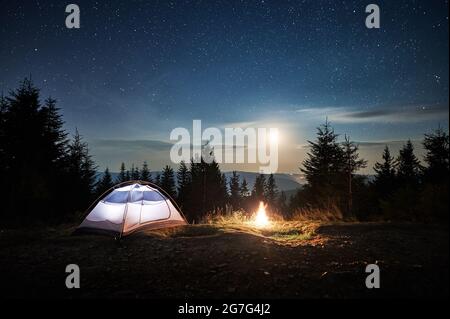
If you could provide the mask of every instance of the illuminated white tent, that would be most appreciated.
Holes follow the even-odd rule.
[[[78,228],[77,232],[91,231],[96,232],[111,233],[116,235],[123,236],[142,229],[154,229],[188,224],[179,209],[177,209],[167,194],[146,182],[134,181],[120,184],[106,192],[102,197],[95,202],[88,211],[88,215]]]

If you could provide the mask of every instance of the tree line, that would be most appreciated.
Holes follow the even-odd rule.
[[[254,211],[260,201],[267,202],[270,210],[283,215],[286,219],[294,218],[295,213],[310,210],[321,212],[338,211],[344,219],[368,220],[377,219],[425,221],[448,221],[449,135],[441,128],[424,136],[423,145],[425,154],[422,162],[416,157],[412,141],[407,141],[397,155],[393,157],[387,145],[382,155],[382,161],[374,165],[375,175],[371,178],[358,174],[359,170],[367,166],[367,161],[360,157],[358,145],[347,136],[340,143],[339,136],[328,122],[318,128],[316,140],[309,142],[309,153],[299,168],[308,182],[289,198],[277,188],[274,175],[258,175],[252,187],[234,171],[228,180],[216,161],[192,160],[188,163],[182,162],[176,170],[168,165],[154,177],[145,161],[141,167],[132,165],[128,170],[123,162],[117,177],[113,179],[108,167],[99,180],[96,165],[90,153],[88,145],[77,130],[71,137],[64,128],[64,122],[56,101],[50,97],[41,103],[39,90],[26,78],[17,89],[0,98],[0,189],[2,196],[0,219],[2,223],[19,224],[41,221],[55,223],[70,220],[78,220],[94,199],[117,183],[133,180],[142,180],[154,183],[165,191],[178,202],[189,221],[199,222],[207,213],[233,210]]]
[[[29,79],[25,79],[17,89],[10,92],[8,96],[0,96],[0,177],[0,191],[2,195],[2,204],[0,210],[0,221],[14,224],[32,223],[38,221],[59,222],[79,211],[83,211],[93,198],[93,191],[96,181],[96,166],[89,152],[89,147],[77,130],[71,137],[63,128],[64,123],[59,109],[56,105],[56,100],[48,98],[41,104],[39,91]]]
[[[409,139],[403,146],[396,157],[392,156],[389,147],[385,146],[382,156],[382,161],[375,164],[373,168],[375,173],[372,179],[355,173],[367,166],[367,161],[360,158],[358,146],[346,136],[341,144],[331,124],[327,122],[317,129],[317,137],[315,141],[309,141],[309,152],[300,169],[305,176],[307,183],[290,201],[290,211],[314,209],[325,211],[337,211],[341,213],[344,219],[356,219],[360,220],[377,219],[423,221],[448,221],[449,134],[440,128],[429,134],[425,134],[422,142],[425,153],[422,164],[415,154],[413,144]]]
[[[96,187],[95,191],[99,196],[112,187],[120,183],[139,180],[152,183],[162,189],[174,199],[182,209],[189,221],[194,222],[200,222],[208,213],[241,210],[251,212],[260,201],[267,202],[272,210],[281,212],[286,205],[287,201],[284,191],[279,194],[274,175],[258,175],[252,189],[250,189],[247,180],[234,171],[229,179],[221,171],[218,163],[214,160],[209,164],[202,159],[199,163],[192,161],[188,164],[183,161],[176,172],[169,166],[165,166],[161,173],[157,172],[155,176],[149,170],[148,162],[144,162],[141,169],[132,164],[131,169],[127,169],[125,163],[121,164],[120,171],[115,180],[107,167]]]

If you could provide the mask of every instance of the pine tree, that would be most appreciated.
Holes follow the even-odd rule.
[[[431,134],[426,134],[423,144],[426,152],[424,159],[424,161],[428,164],[424,171],[425,177],[427,181],[437,183],[448,182],[448,178],[450,170],[449,165],[449,136],[443,129],[439,127],[436,131]]]
[[[240,196],[241,198],[245,198],[249,196],[249,190],[247,181],[244,177],[243,179],[240,186]]]
[[[277,209],[281,214],[284,218],[289,218],[288,212],[287,197],[285,192],[283,191],[281,191],[277,199],[276,209],[277,207]]]
[[[201,157],[198,162],[191,159],[190,169],[191,183],[191,190],[189,197],[189,204],[186,208],[186,212],[190,220],[198,222],[206,213],[210,213],[225,207],[227,199],[227,193],[226,180],[220,170],[219,164],[215,160],[211,151],[210,155],[212,158],[208,163]]]
[[[136,181],[138,181],[140,178],[140,173],[138,168],[133,165],[135,164],[132,164],[131,173],[131,180]]]
[[[421,172],[422,168],[419,161],[414,153],[414,147],[411,141],[409,139],[400,151],[396,163],[397,175],[399,182],[403,185],[411,186],[413,187],[418,186]]]
[[[126,167],[124,162],[121,163],[120,171],[116,179],[116,183],[121,183],[125,182],[129,180],[129,176],[127,176],[127,174]]]
[[[177,181],[178,185],[177,189],[178,195],[178,200],[179,204],[183,207],[187,204],[186,200],[187,200],[190,188],[191,180],[190,173],[186,164],[184,161],[182,161],[178,170],[177,175]]]
[[[305,176],[307,183],[305,186],[305,193],[310,194],[305,198],[309,204],[316,207],[328,209],[340,204],[343,196],[342,177],[344,162],[343,158],[344,156],[343,151],[337,140],[338,136],[334,131],[328,121],[317,129],[317,141],[308,141],[311,150],[307,153],[307,158],[303,163],[303,167],[299,169]]]
[[[109,168],[106,168],[102,177],[98,183],[97,182],[96,191],[97,196],[99,196],[114,186],[113,180],[111,174],[109,170]]]
[[[346,180],[347,198],[347,217],[352,216],[353,212],[353,186],[354,174],[361,169],[367,167],[367,161],[359,158],[359,154],[358,152],[359,148],[354,142],[350,141],[349,137],[345,136],[345,140],[343,144],[343,159],[344,163],[343,168],[343,172]]]
[[[265,189],[266,183],[265,176],[262,174],[260,174],[256,177],[252,192],[252,198],[256,201],[265,201]]]
[[[41,108],[40,113],[43,123],[43,136],[45,143],[45,148],[41,151],[46,154],[48,163],[61,163],[67,151],[68,140],[67,139],[68,134],[63,129],[64,122],[59,112],[59,108],[56,107],[56,99],[49,98],[45,101],[45,105]]]
[[[276,206],[276,202],[278,195],[277,187],[274,176],[273,174],[270,174],[265,185],[265,197],[269,205],[273,206],[272,207]]]
[[[72,141],[68,147],[68,171],[70,176],[72,192],[68,192],[77,197],[74,201],[77,209],[85,209],[92,199],[96,177],[96,166],[89,152],[88,145],[83,140],[77,129]]]
[[[230,202],[233,208],[236,209],[240,208],[241,202],[241,194],[240,183],[240,178],[236,171],[233,171],[229,184],[230,194]]]
[[[153,182],[151,176],[151,174],[149,170],[147,162],[144,161],[142,169],[140,173],[140,180],[148,182]]]
[[[229,202],[229,196],[228,192],[227,179],[225,173],[222,173],[221,176],[219,186],[219,194],[221,201],[220,203],[221,207],[225,207]]]
[[[424,186],[421,195],[421,214],[425,220],[439,221],[448,225],[449,217],[449,156],[449,135],[440,127],[431,134],[426,134],[423,144],[426,152],[424,158],[427,166],[424,170]]]
[[[161,186],[161,174],[158,172],[155,177],[154,182],[155,185],[160,186]]]
[[[382,155],[383,163],[376,162],[374,166],[375,176],[374,180],[372,183],[378,195],[383,199],[388,198],[386,197],[391,196],[395,188],[396,178],[396,174],[394,164],[394,159],[390,153],[389,147],[386,145]]]
[[[56,193],[56,185],[57,177],[62,177],[62,167],[60,154],[56,154],[58,140],[50,139],[47,129],[51,119],[41,107],[38,90],[29,79],[25,79],[17,90],[10,92],[8,97],[2,101],[2,118],[1,129],[2,138],[0,147],[2,160],[2,195],[5,199],[3,207],[8,211],[14,212],[14,216],[6,216],[17,219],[20,215],[30,220],[45,219],[54,217],[56,213],[61,214],[61,210],[54,209],[59,198]],[[61,128],[55,128],[54,132],[58,134],[64,134]],[[21,208],[18,216],[16,208],[19,201]],[[55,119],[61,119],[55,110]]]
[[[161,188],[167,192],[172,198],[176,198],[177,193],[176,192],[176,188],[174,176],[174,171],[170,166],[166,166],[163,170],[163,172],[161,178],[161,185],[160,183]]]

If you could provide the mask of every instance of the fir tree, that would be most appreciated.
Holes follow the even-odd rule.
[[[151,174],[149,170],[147,162],[144,161],[142,169],[140,173],[140,180],[148,182],[153,182],[151,176]]]
[[[106,168],[102,177],[98,183],[97,182],[96,190],[97,196],[100,196],[101,195],[112,187],[114,186],[113,180],[111,174],[109,170],[109,168]]]
[[[303,167],[299,169],[305,176],[307,183],[304,193],[309,195],[306,198],[308,204],[321,208],[329,209],[340,204],[342,195],[342,174],[345,161],[343,159],[344,155],[341,147],[337,140],[338,136],[334,131],[328,121],[317,129],[317,141],[308,141],[310,150],[307,154],[307,158],[303,161]]]
[[[394,164],[394,159],[390,153],[389,147],[386,144],[382,157],[383,161],[381,163],[377,162],[374,166],[375,176],[374,180],[372,183],[378,195],[382,198],[386,198],[392,195],[395,188],[396,178],[396,174]]]
[[[450,170],[449,167],[449,136],[442,128],[438,128],[436,131],[430,134],[426,134],[423,144],[426,152],[424,159],[427,165],[424,171],[425,177],[427,181],[437,183],[448,182],[448,178]]]
[[[190,189],[191,179],[190,173],[186,164],[184,161],[182,161],[177,172],[177,181],[178,185],[177,189],[178,195],[178,200],[179,204],[183,207],[187,204],[188,194]]]
[[[247,181],[244,177],[243,179],[240,186],[240,196],[241,198],[245,198],[249,196],[250,195]]]
[[[272,207],[276,206],[276,202],[278,195],[277,187],[274,176],[273,174],[270,174],[265,185],[265,197],[269,205],[273,206]]]
[[[281,191],[277,199],[276,209],[277,207],[277,209],[285,219],[290,217],[288,213],[287,197],[285,192],[283,191]]]
[[[129,174],[126,169],[125,163],[123,162],[122,161],[119,173],[116,179],[116,183],[121,183],[125,182],[129,180],[129,176],[127,176],[127,173]]]
[[[155,177],[154,182],[155,185],[160,186],[161,186],[161,173],[158,172]]]
[[[240,183],[240,178],[236,171],[233,171],[229,184],[230,194],[230,202],[233,208],[236,209],[240,208],[241,202],[241,194]]]
[[[134,166],[134,164],[132,164],[131,173],[131,180],[136,181],[138,181],[140,179],[140,175],[139,168]]]
[[[359,158],[359,154],[358,152],[359,148],[354,142],[350,141],[349,137],[345,136],[345,140],[343,144],[343,162],[344,160],[343,169],[344,177],[346,181],[347,197],[347,217],[352,216],[353,212],[353,186],[354,174],[361,169],[367,167],[367,161],[363,159]]]
[[[77,209],[82,209],[86,207],[92,199],[96,176],[96,166],[89,152],[88,145],[83,140],[77,129],[72,141],[68,147],[68,169],[71,179],[72,194],[77,197],[76,203]]]
[[[64,122],[59,112],[59,108],[56,107],[56,99],[49,98],[45,101],[45,105],[41,108],[40,112],[43,122],[43,137],[46,145],[45,149],[42,150],[46,155],[48,159],[47,160],[52,163],[61,163],[67,151],[67,146],[68,142],[67,138],[68,134],[63,129]]]
[[[397,176],[400,183],[406,185],[414,187],[418,185],[422,168],[419,161],[414,153],[414,147],[411,141],[409,139],[400,151],[396,163]]]
[[[176,188],[174,176],[174,171],[170,166],[166,166],[163,170],[163,173],[162,173],[160,185],[162,189],[166,191],[172,198],[176,198]]]
[[[265,176],[262,174],[260,174],[256,177],[252,192],[252,198],[256,201],[264,201],[265,199],[265,189],[266,183]]]

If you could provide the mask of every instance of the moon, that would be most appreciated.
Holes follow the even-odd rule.
[[[278,144],[279,142],[279,133],[278,129],[272,130],[274,129],[271,129],[269,134],[270,142],[273,144]]]

